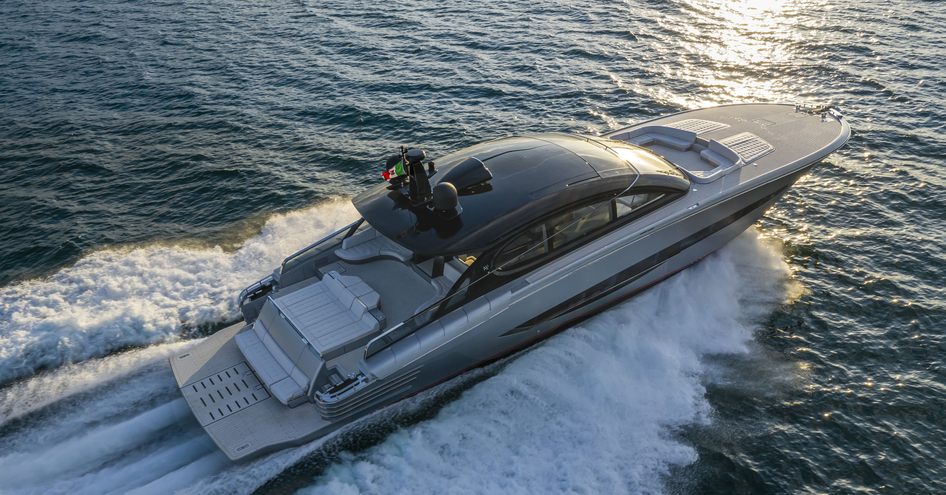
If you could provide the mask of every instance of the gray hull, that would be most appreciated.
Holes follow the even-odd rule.
[[[655,232],[635,242],[630,243],[593,263],[573,271],[545,288],[520,297],[495,295],[497,299],[509,297],[508,306],[472,331],[468,331],[449,346],[438,350],[439,359],[432,358],[425,361],[419,373],[414,370],[410,389],[405,396],[429,387],[463,372],[501,358],[545,339],[576,321],[589,317],[640,292],[697,262],[721,248],[754,224],[809,167],[731,199],[720,205],[700,211],[667,229]]]
[[[416,307],[419,302],[379,305],[372,289],[391,285],[378,274],[424,267],[410,265],[401,251],[376,236],[357,246],[349,246],[333,234],[317,248],[295,256],[275,274],[283,281],[263,281],[244,293],[242,308],[249,321],[225,329],[170,361],[179,387],[201,425],[231,459],[237,460],[316,439],[382,408],[488,362],[512,354],[657,283],[713,253],[751,226],[804,173],[847,140],[850,130],[840,117],[820,115],[775,105],[748,105],[699,110],[658,119],[611,133],[610,137],[634,142],[666,157],[692,177],[693,187],[679,199],[523,274],[451,311],[409,328],[403,322],[404,306]],[[336,302],[322,286],[330,278],[339,281],[343,305],[367,304],[354,320],[347,312],[337,313],[358,340],[325,342],[324,335],[339,335],[330,328],[319,333],[305,328],[281,335],[266,318],[267,306],[291,323],[300,306],[294,300],[317,297]],[[306,371],[298,355],[283,363],[305,395],[286,393],[283,386],[293,379],[274,377],[247,343],[271,335],[277,340],[297,339],[302,358],[313,361],[313,371]],[[386,255],[385,263],[347,263],[343,258],[370,251]],[[379,299],[390,302],[401,295],[383,289]],[[320,268],[313,264],[327,253],[331,262]],[[779,126],[805,138],[800,142],[789,133],[772,131]],[[755,155],[745,162],[733,150]],[[386,316],[392,320],[372,331]]]

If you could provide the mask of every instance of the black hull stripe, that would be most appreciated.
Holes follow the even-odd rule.
[[[526,322],[502,335],[507,336],[517,334],[532,329],[535,325],[564,316],[571,312],[576,311],[620,289],[641,278],[684,250],[720,231],[750,214],[767,202],[779,196],[791,186],[786,186],[761,199],[667,247],[655,254],[610,277]]]

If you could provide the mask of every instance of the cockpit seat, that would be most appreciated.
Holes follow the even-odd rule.
[[[667,126],[653,125],[639,128],[632,131],[613,136],[610,138],[629,142],[638,146],[646,146],[652,144],[659,144],[677,150],[684,151],[690,148],[696,141],[697,134],[691,131],[676,128]]]
[[[327,361],[366,344],[368,340],[378,333],[384,322],[384,316],[380,309],[380,295],[359,277],[342,275],[335,271],[329,271],[321,281],[274,299],[281,314],[306,340],[322,359]]]
[[[412,257],[411,251],[385,237],[372,227],[343,239],[341,248],[335,250],[335,254],[343,260],[350,262],[362,262],[381,257],[391,258],[404,262],[409,261]]]
[[[277,297],[270,297],[263,306],[250,331],[242,331],[235,338],[238,347],[265,387],[283,404],[293,407],[306,401],[308,391],[322,363],[363,346],[380,331],[384,321],[379,294],[358,277],[341,275],[331,270],[320,281]]]
[[[240,350],[263,384],[280,402],[290,407],[294,407],[306,401],[306,390],[309,380],[291,361],[284,351],[277,345],[258,319],[254,325],[252,331],[244,331],[236,336],[235,340]]]
[[[422,311],[446,296],[449,291],[462,274],[468,267],[464,262],[455,257],[450,257],[445,260],[442,274],[438,276],[433,276],[432,270],[433,260],[429,260],[418,265],[423,272],[430,277],[429,280],[431,285],[434,289],[434,294],[416,308],[416,312]]]

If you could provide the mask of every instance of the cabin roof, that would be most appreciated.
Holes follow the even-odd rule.
[[[463,161],[473,156],[484,163],[493,176],[488,183],[468,191],[460,191],[461,214],[455,219],[445,220],[423,207],[413,207],[403,192],[385,183],[371,188],[353,199],[356,208],[375,229],[416,253],[424,256],[482,252],[522,227],[565,206],[610,193],[616,194],[632,184],[686,190],[690,183],[674,166],[648,151],[622,142],[570,134],[541,134],[512,137],[481,143],[447,155],[437,160],[437,171],[429,177],[432,185]]]

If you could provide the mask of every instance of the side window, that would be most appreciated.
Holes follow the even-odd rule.
[[[524,265],[530,261],[548,253],[548,246],[546,240],[546,231],[545,224],[538,224],[524,232],[505,245],[502,251],[496,255],[494,262],[495,267],[501,271],[508,270]]]
[[[617,218],[620,218],[656,201],[663,197],[664,193],[639,193],[620,197],[615,200]]]
[[[666,195],[660,192],[642,192],[568,210],[530,228],[507,243],[493,259],[493,266],[500,272],[511,271],[529,264],[550,253],[560,250],[564,250],[600,233],[609,228],[617,227],[619,219],[658,201]]]
[[[551,246],[553,250],[574,242],[606,226],[611,220],[611,208],[609,202],[603,202],[574,209],[559,215],[548,221]]]
[[[475,263],[476,257],[467,255],[465,259],[461,258],[461,261],[470,261],[471,266],[460,275],[460,277],[450,290],[450,295],[445,298],[436,311],[437,315],[445,314],[468,301],[490,290],[489,276],[484,279],[484,276],[488,275],[487,271],[488,267],[483,263]],[[473,258],[472,262],[469,258]]]

